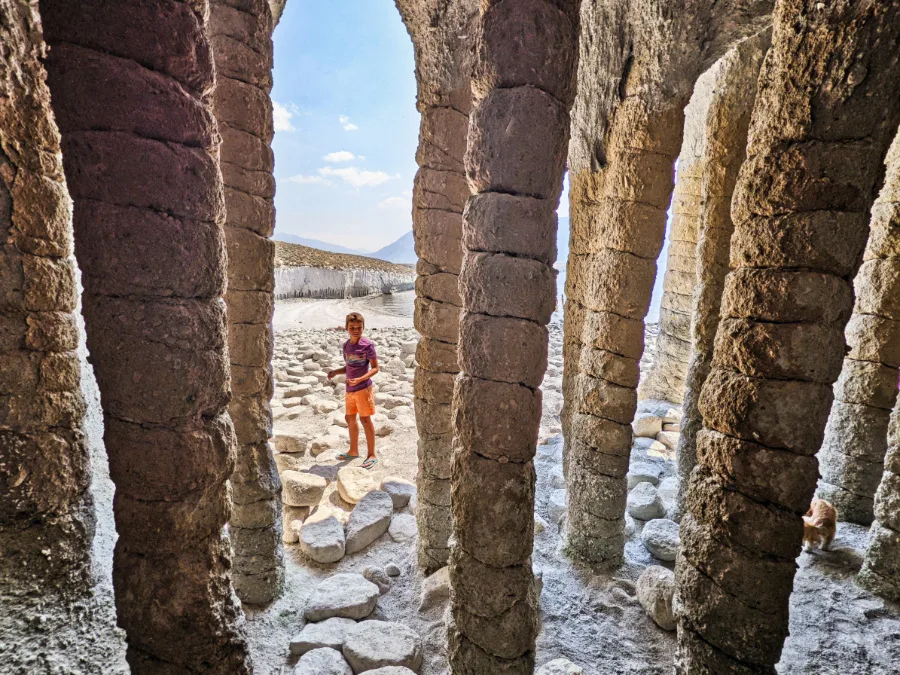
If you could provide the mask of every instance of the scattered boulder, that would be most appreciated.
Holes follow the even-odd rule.
[[[329,648],[319,648],[307,652],[303,655],[294,668],[293,675],[353,675],[353,671],[339,651]]]
[[[399,577],[402,572],[399,566],[393,563],[389,563],[385,568],[386,574],[390,577]]]
[[[362,550],[383,535],[389,528],[393,511],[393,502],[388,494],[381,491],[374,490],[364,495],[355,506],[348,521],[346,537],[346,553],[354,553]]]
[[[415,672],[421,667],[423,654],[421,639],[417,633],[410,628],[400,623],[380,621],[363,621],[347,631],[343,647],[343,655],[356,674],[388,666],[398,666],[407,668]]]
[[[363,572],[363,577],[378,586],[381,595],[387,594],[391,587],[391,581],[385,570],[383,568],[375,566],[367,566]]]
[[[418,344],[418,340],[411,340],[400,343],[400,355],[405,356],[415,355],[417,348]]]
[[[656,440],[665,445],[668,449],[673,451],[677,449],[678,442],[680,437],[680,433],[672,431],[660,431],[656,436]]]
[[[679,525],[672,521],[664,518],[647,521],[641,533],[641,539],[647,549],[654,557],[664,561],[674,561],[680,544],[679,531]]]
[[[337,426],[343,428],[348,428],[348,423],[345,415],[341,410],[337,410],[331,414],[332,425]]]
[[[389,422],[385,421],[377,425],[376,430],[376,436],[381,437],[385,437],[393,433],[395,427]]]
[[[390,536],[396,542],[401,542],[408,541],[416,537],[418,532],[416,520],[414,516],[407,514],[398,514],[393,517],[388,530]]]
[[[662,470],[658,465],[647,462],[638,462],[631,465],[630,469],[627,475],[628,490],[630,490],[640,483],[645,482],[650,483],[655,486],[659,483]]]
[[[335,434],[329,433],[312,441],[310,445],[310,454],[314,457],[318,456],[326,451],[330,449],[334,449],[341,446],[342,442],[340,438]]]
[[[358,620],[369,616],[374,609],[380,593],[378,587],[359,574],[351,573],[340,573],[327,578],[319,584],[308,601],[305,611],[305,616],[308,621],[318,622],[333,617],[340,617]]]
[[[296,543],[298,540],[299,527],[305,521],[308,516],[310,511],[309,507],[296,507],[282,504],[282,523],[283,539],[284,543]],[[291,527],[296,521],[297,527]]]
[[[650,457],[663,458],[669,457],[670,453],[669,448],[655,439],[655,437],[649,438],[636,437],[633,441],[632,447]]]
[[[423,581],[419,611],[422,612],[427,611],[449,599],[450,593],[450,584],[449,567],[445,567],[441,568],[428,577]]]
[[[678,492],[678,478],[674,476],[663,478],[657,487],[657,491],[667,509],[673,504]]]
[[[290,454],[276,453],[274,456],[275,463],[279,474],[289,471],[293,471],[298,472],[303,470],[303,462],[304,456],[301,454]]]
[[[675,587],[675,577],[672,571],[663,567],[654,565],[646,568],[637,580],[637,596],[641,605],[660,628],[669,631],[675,630],[676,622],[673,611],[673,598]]]
[[[401,358],[393,357],[384,366],[385,372],[395,376],[405,375],[406,365]]]
[[[381,483],[379,489],[390,495],[395,509],[402,509],[408,504],[410,499],[416,492],[416,488],[415,484],[405,479],[394,477],[385,477]]]
[[[655,486],[649,483],[640,483],[628,494],[626,506],[628,512],[633,518],[646,521],[661,518],[665,513],[664,506]]]
[[[306,452],[308,441],[308,437],[289,434],[276,434],[274,437],[274,443],[275,449],[278,453],[295,454],[301,454]]]
[[[566,491],[562,489],[556,489],[551,492],[548,501],[548,516],[550,521],[558,526],[566,514],[567,509],[566,502]]]
[[[343,525],[335,516],[327,511],[322,510],[315,513],[304,521],[298,532],[300,550],[307,556],[317,562],[324,564],[336,562],[345,555],[345,537]]]
[[[657,434],[662,431],[663,419],[658,415],[651,413],[637,413],[632,423],[633,434],[638,437],[655,438]]]
[[[324,493],[327,483],[325,478],[309,473],[289,470],[281,473],[282,489],[282,497],[284,504],[291,506],[314,506],[318,504]]]
[[[337,480],[337,489],[341,498],[345,501],[351,504],[356,504],[368,493],[376,489],[376,484],[373,479],[370,470],[355,466],[345,466],[338,471]]]
[[[374,670],[366,671],[366,675],[416,675],[415,672],[405,667],[399,666],[387,666],[389,667],[379,668]]]
[[[355,621],[347,618],[334,617],[318,623],[309,623],[290,641],[290,652],[294,655],[302,655],[309,651],[320,648],[330,648],[340,651],[343,645],[346,630],[350,627],[357,625]]]
[[[563,658],[559,658],[551,661],[545,664],[536,671],[536,675],[584,675],[583,669],[567,659]]]
[[[680,406],[669,401],[658,399],[644,399],[638,402],[637,413],[650,413],[661,417],[664,423],[679,423],[683,414]]]
[[[564,475],[561,467],[555,467],[550,473],[550,486],[554,489],[564,489],[567,487]]]

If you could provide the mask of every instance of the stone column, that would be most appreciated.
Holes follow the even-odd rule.
[[[242,629],[243,617],[230,583],[231,547],[224,528],[231,511],[226,482],[235,464],[235,434],[227,409],[230,387],[223,294],[226,278],[223,193],[218,154],[219,137],[210,107],[215,69],[207,35],[208,3],[165,0],[41,0],[41,11],[50,50],[47,66],[53,106],[62,135],[66,179],[73,198],[76,255],[84,277],[83,307],[89,347],[101,395],[111,476],[116,486],[114,509],[118,538],[114,552],[113,573],[118,623],[127,633],[129,663],[133,673],[186,672],[249,673],[250,665]]]
[[[862,4],[845,0],[824,5],[813,0],[780,0],[774,9],[772,45],[762,68],[747,149],[732,202],[731,272],[726,279],[711,371],[698,402],[704,426],[697,439],[699,464],[692,474],[676,567],[677,673],[774,673],[788,629],[788,605],[803,532],[802,514],[807,510],[817,479],[816,459],[844,353],[844,328],[853,307],[852,281],[867,237],[869,212],[883,174],[883,159],[900,117],[900,108],[894,105],[900,92],[900,4]]]
[[[841,520],[867,525],[873,522],[873,497],[881,479],[887,450],[887,430],[892,408],[896,404],[900,361],[900,136],[897,136],[888,157],[885,186],[872,209],[871,229],[863,263],[855,280],[856,305],[845,335],[850,350],[845,358],[820,454],[821,472],[818,495],[836,505]]]
[[[457,359],[460,299],[457,281],[462,261],[462,212],[469,194],[463,164],[470,107],[471,49],[476,8],[475,0],[453,3],[397,0],[397,5],[413,41],[416,63],[417,107],[421,115],[419,142],[416,158],[419,168],[414,182],[412,219],[417,261],[415,326],[421,336],[417,352],[414,386],[418,444],[418,503],[416,512],[419,534],[418,563],[427,572],[447,565],[451,530],[450,477],[452,448],[451,405],[454,379],[459,370]]]
[[[729,252],[733,225],[730,212],[732,194],[745,153],[747,134],[760,66],[770,41],[769,31],[764,32],[739,43],[698,80],[687,112],[686,129],[698,128],[702,138],[703,156],[699,163],[699,229],[696,253],[696,285],[692,302],[691,329],[693,348],[688,366],[681,434],[677,451],[679,489],[674,516],[679,520],[683,510],[687,482],[696,462],[696,436],[703,423],[697,405],[702,386],[709,372],[715,334],[718,325],[723,285],[729,268]]]
[[[472,90],[476,102],[469,124],[465,171],[474,195],[467,202],[463,230],[464,257],[459,284],[463,308],[459,332],[459,374],[454,394],[454,448],[452,474],[453,540],[450,565],[452,622],[448,630],[452,673],[532,673],[539,615],[530,558],[533,545],[535,476],[533,462],[541,416],[540,384],[547,364],[548,323],[555,305],[556,210],[561,192],[569,130],[569,112],[574,96],[578,25],[578,2],[562,3],[545,0],[482,1]]]
[[[269,239],[274,229],[274,157],[270,145],[273,134],[272,105],[269,95],[272,85],[272,39],[273,21],[268,0],[244,0],[238,8],[233,1],[215,0],[211,2],[210,33],[216,68],[216,89],[212,104],[221,137],[220,162],[225,188],[225,237],[228,255],[228,352],[231,363],[232,397],[229,407],[238,442],[238,461],[231,479],[234,506],[230,523],[234,552],[233,580],[236,592],[245,604],[264,604],[281,595],[284,581],[280,484],[269,441],[272,425],[270,402],[273,391],[272,367],[272,315],[274,304],[274,243]]]
[[[79,387],[78,335],[75,322],[76,288],[72,258],[71,205],[62,169],[59,134],[50,107],[50,97],[40,59],[46,54],[36,2],[0,0],[0,251],[0,473],[3,477],[0,493],[0,572],[4,592],[20,593],[38,586],[40,593],[57,592],[72,596],[86,589],[90,581],[88,555],[94,522],[87,491],[90,480],[89,452],[81,428],[85,407]]]

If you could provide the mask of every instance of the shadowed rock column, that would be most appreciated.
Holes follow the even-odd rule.
[[[699,162],[700,203],[699,229],[696,253],[696,285],[692,302],[691,327],[693,347],[688,367],[681,432],[677,453],[679,490],[673,515],[677,520],[681,517],[688,478],[696,463],[696,436],[703,423],[697,406],[702,386],[709,372],[725,277],[728,273],[730,243],[733,227],[730,211],[733,190],[745,155],[747,134],[760,66],[770,39],[769,31],[740,42],[698,80],[687,113],[686,128],[695,128],[702,136],[703,157]]]
[[[451,405],[455,375],[459,370],[457,359],[460,299],[457,281],[462,260],[461,234],[463,209],[469,192],[464,173],[464,158],[471,99],[470,86],[473,28],[476,12],[475,0],[452,3],[397,0],[397,5],[413,41],[416,62],[417,104],[421,117],[417,162],[419,166],[413,189],[413,232],[418,259],[414,324],[421,336],[417,352],[414,386],[419,458],[417,485],[418,564],[428,572],[447,565],[451,530],[450,481],[452,448]]]
[[[281,594],[284,581],[280,484],[269,440],[272,424],[270,401],[273,391],[271,360],[274,277],[274,243],[268,239],[274,231],[274,158],[270,145],[273,134],[271,87],[273,21],[268,0],[243,0],[238,7],[233,1],[211,1],[210,32],[216,67],[216,87],[213,106],[222,140],[219,159],[225,187],[225,234],[228,256],[228,288],[226,296],[232,385],[232,397],[229,407],[239,446],[235,473],[231,476],[233,508],[230,524],[234,553],[233,583],[240,599],[247,604],[266,604]]]
[[[20,593],[38,586],[41,593],[53,591],[74,595],[89,586],[88,552],[93,529],[93,518],[86,490],[90,481],[88,449],[81,428],[85,407],[79,388],[78,336],[75,322],[76,286],[72,261],[71,207],[62,169],[59,134],[50,109],[50,97],[40,59],[45,52],[36,2],[0,0],[0,251],[0,473],[3,477],[0,493],[0,581],[4,592]]]
[[[681,548],[676,564],[678,635],[676,670],[680,673],[774,673],[788,629],[788,604],[803,532],[802,514],[806,511],[818,476],[816,459],[844,353],[843,331],[853,305],[851,284],[866,240],[870,208],[883,174],[883,160],[900,115],[895,103],[900,90],[900,4],[818,3],[811,0],[786,0],[775,5],[772,45],[762,67],[747,148],[732,203],[731,271],[726,279],[711,371],[702,390],[699,406],[705,424],[697,439],[699,463],[692,475],[680,532]]]
[[[451,593],[450,662],[453,674],[532,673],[538,624],[537,601],[531,564],[533,542],[535,477],[533,461],[541,415],[540,383],[547,365],[547,325],[555,305],[556,210],[562,187],[577,55],[578,3],[537,0],[504,0],[482,2],[472,89],[476,103],[469,124],[465,171],[474,195],[467,202],[463,230],[464,257],[459,283],[463,306],[459,337],[459,373],[453,399],[454,448],[452,478],[453,545],[450,564]]]
[[[230,582],[231,546],[223,530],[231,509],[226,483],[235,463],[235,434],[226,409],[230,389],[223,293],[225,282],[224,206],[218,154],[219,138],[210,105],[215,70],[206,31],[207,3],[161,0],[43,0],[41,12],[51,50],[47,64],[53,106],[61,132],[66,177],[73,198],[76,253],[85,286],[83,301],[88,345],[100,389],[111,475],[116,487],[114,511],[118,536],[114,554],[113,573],[118,623],[126,632],[132,673],[186,672],[245,673],[251,670],[241,629],[243,618]]]
[[[887,430],[892,408],[896,402],[900,361],[900,137],[897,137],[888,156],[885,185],[872,210],[871,229],[863,263],[855,280],[856,305],[845,334],[850,350],[844,360],[820,455],[822,476],[817,493],[837,506],[839,519],[867,525],[873,522],[873,497],[885,466],[884,459],[887,448]]]

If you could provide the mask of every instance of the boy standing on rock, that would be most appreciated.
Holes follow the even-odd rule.
[[[350,438],[350,450],[337,456],[341,460],[351,460],[359,457],[357,413],[365,433],[367,446],[367,457],[361,467],[368,469],[378,462],[375,452],[375,429],[371,416],[375,413],[374,400],[374,387],[371,378],[379,372],[377,357],[373,343],[362,335],[364,327],[364,318],[360,313],[352,312],[346,316],[345,327],[350,337],[343,345],[342,351],[346,367],[333,370],[328,373],[328,379],[340,374],[346,374],[345,414]]]

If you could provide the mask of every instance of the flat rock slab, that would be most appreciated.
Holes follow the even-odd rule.
[[[318,648],[329,648],[340,651],[344,642],[345,633],[348,628],[357,625],[353,619],[334,617],[318,623],[309,623],[290,641],[290,652],[294,655],[301,655]]]
[[[632,464],[627,475],[628,489],[631,490],[638,484],[642,482],[648,482],[655,486],[659,483],[662,472],[662,468],[655,464],[647,462],[638,462]]]
[[[353,675],[353,671],[339,651],[329,648],[318,648],[310,651],[303,655],[294,668],[293,675]]]
[[[396,477],[387,477],[382,480],[379,489],[390,495],[395,509],[401,509],[407,506],[411,498],[416,492],[416,486],[412,482]]]
[[[325,564],[337,562],[345,555],[345,537],[343,525],[335,516],[326,512],[313,514],[300,526],[298,534],[299,544],[301,551],[314,561]]]
[[[415,516],[407,514],[398,514],[393,517],[390,524],[388,532],[392,539],[396,542],[402,542],[410,540],[417,536],[417,525]]]
[[[648,521],[641,532],[641,539],[648,551],[657,559],[670,562],[675,560],[680,543],[679,532],[679,525],[670,520],[662,518]]]
[[[400,623],[379,621],[363,621],[347,631],[343,648],[343,655],[355,673],[367,672],[374,669],[390,666],[401,666],[417,672],[421,666],[423,653],[421,637],[410,628]]]
[[[674,573],[669,569],[656,565],[647,567],[638,579],[636,587],[638,599],[641,605],[660,628],[669,631],[675,630],[676,624],[672,604],[675,586]]]
[[[443,567],[432,574],[423,581],[419,611],[424,612],[445,601],[450,598],[450,584],[449,567]]]
[[[628,494],[626,506],[628,512],[633,518],[646,521],[661,518],[665,513],[665,509],[662,501],[658,494],[656,487],[649,483],[640,483]]]
[[[351,504],[356,504],[367,494],[376,489],[377,485],[373,479],[370,470],[355,466],[347,466],[342,468],[338,471],[337,482],[337,487],[340,497],[345,501]]]
[[[315,589],[306,606],[305,613],[306,620],[315,622],[334,617],[339,617],[357,620],[367,617],[374,609],[380,593],[378,587],[359,574],[351,573],[340,573],[327,578]]]
[[[583,669],[567,659],[563,658],[559,658],[551,661],[543,665],[536,671],[536,675],[584,675]]]
[[[387,493],[379,491],[372,491],[363,496],[352,511],[348,522],[346,536],[346,553],[354,553],[362,550],[388,531],[393,513],[393,502]]]
[[[314,474],[288,470],[281,473],[283,503],[292,506],[314,506],[318,504],[324,493],[327,483],[326,479]]]
[[[276,434],[274,437],[275,450],[279,453],[296,454],[304,454],[307,448],[308,440],[305,436],[286,434]]]

